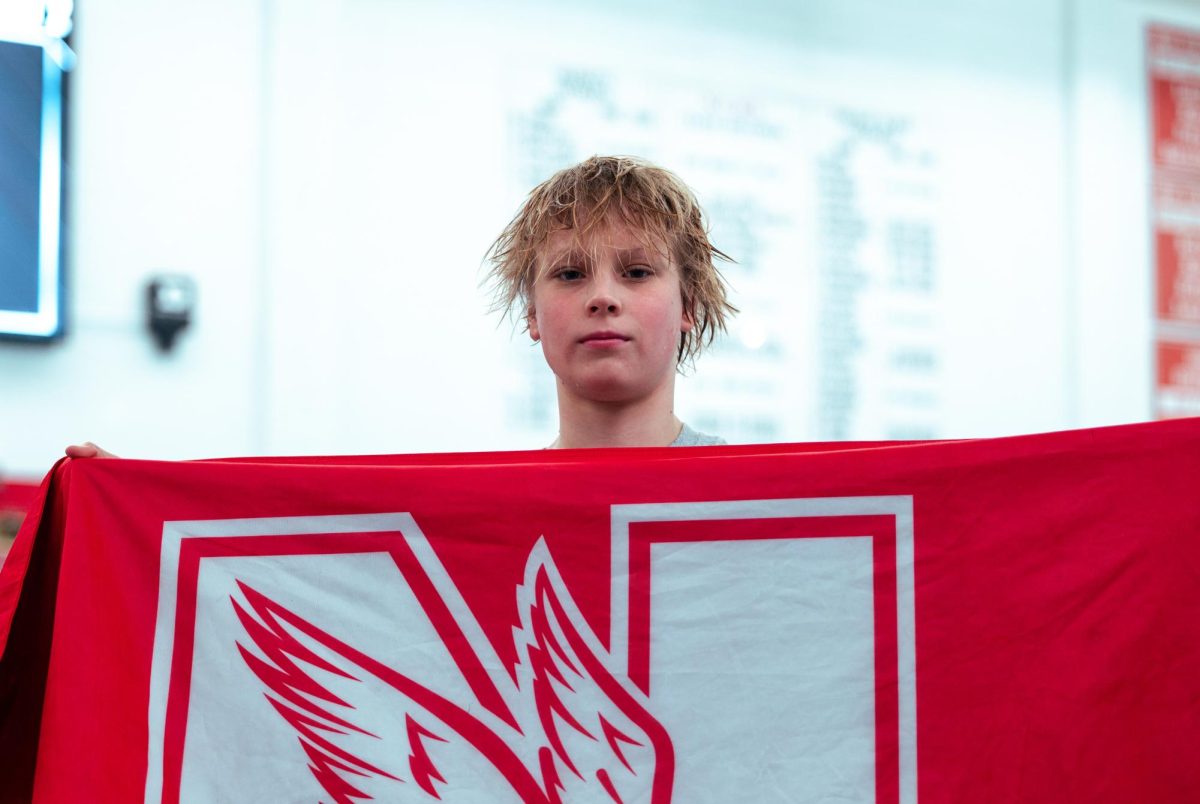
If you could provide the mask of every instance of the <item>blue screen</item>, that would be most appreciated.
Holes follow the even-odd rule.
[[[59,216],[61,184],[61,74],[41,46],[0,41],[0,334],[47,338],[60,332]]]
[[[35,313],[38,305],[38,251],[42,100],[42,49],[31,45],[0,42],[0,309]]]

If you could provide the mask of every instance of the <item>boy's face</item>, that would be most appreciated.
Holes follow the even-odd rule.
[[[587,400],[605,402],[633,402],[673,386],[680,335],[694,325],[683,309],[679,273],[665,248],[649,247],[639,235],[621,220],[610,220],[594,229],[589,243],[577,243],[572,229],[553,232],[539,255],[539,278],[535,281],[528,319],[530,335],[541,342],[546,360],[566,392]]]

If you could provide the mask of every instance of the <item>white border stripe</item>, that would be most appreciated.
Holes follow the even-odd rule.
[[[895,525],[896,535],[897,633],[898,660],[899,716],[900,735],[899,748],[900,804],[914,804],[917,800],[917,741],[915,619],[915,531],[911,497],[905,497],[903,505],[897,507]]]

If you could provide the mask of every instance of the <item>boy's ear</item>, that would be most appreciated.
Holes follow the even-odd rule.
[[[527,311],[526,317],[527,329],[533,342],[537,343],[540,339],[540,332],[538,328],[534,307],[530,306]]]
[[[681,333],[686,333],[691,331],[695,325],[694,317],[692,313],[685,308],[682,315],[681,326]]]

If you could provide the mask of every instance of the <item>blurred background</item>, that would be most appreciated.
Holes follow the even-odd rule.
[[[370,453],[542,448],[556,433],[552,377],[522,329],[489,313],[481,257],[531,187],[556,170],[594,153],[637,153],[677,172],[693,187],[710,215],[714,242],[738,261],[725,270],[741,312],[727,337],[679,384],[679,416],[732,442],[982,437],[1200,414],[1200,3],[1127,0],[765,0],[674,2],[407,2],[400,0],[78,0],[5,0],[0,28],[0,328],[19,337],[0,340],[0,480],[12,501],[51,467],[65,444],[90,439],[124,456],[175,459],[254,454]]]

